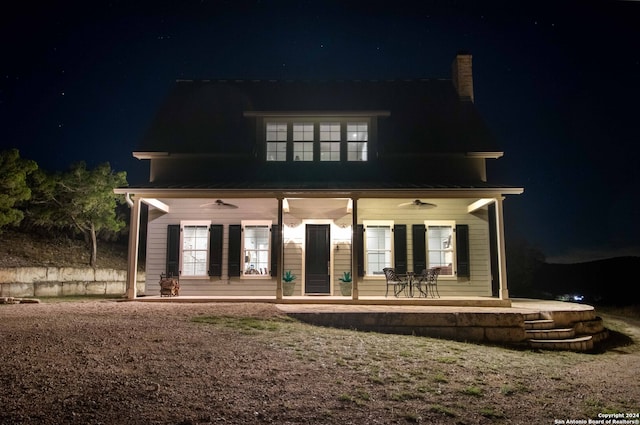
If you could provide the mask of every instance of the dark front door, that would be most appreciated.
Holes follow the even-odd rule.
[[[305,278],[305,292],[308,294],[330,294],[330,278],[329,274],[330,266],[330,225],[322,225],[306,224],[306,231]]]

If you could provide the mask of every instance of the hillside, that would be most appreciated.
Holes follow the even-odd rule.
[[[85,267],[89,265],[89,253],[86,243],[81,239],[75,239],[60,235],[35,233],[12,229],[4,229],[0,235],[0,267],[54,266],[65,267]],[[103,268],[126,269],[127,261],[127,246],[125,242],[108,242],[98,241],[97,266]]]
[[[622,304],[636,303],[640,295],[640,287],[637,274],[640,269],[640,257],[619,257],[609,259],[573,264],[554,264],[544,263],[536,275],[535,280],[538,285],[538,289],[556,295],[568,293],[575,293],[585,295],[587,302]]]

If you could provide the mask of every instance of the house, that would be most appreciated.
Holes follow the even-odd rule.
[[[522,188],[489,182],[485,164],[504,155],[474,106],[471,54],[459,53],[453,61],[451,79],[429,79],[381,81],[295,81],[235,80],[177,81],[133,156],[149,162],[149,182],[115,191],[126,195],[131,208],[128,296],[134,298],[142,204],[149,206],[146,227],[146,295],[159,295],[158,277],[165,273],[180,277],[181,294],[220,296],[250,296],[282,298],[282,273],[289,270],[296,276],[295,296],[339,295],[339,279],[345,271],[353,272],[352,298],[385,297],[386,283],[382,269],[393,266],[400,273],[440,266],[439,289],[441,296],[509,298],[506,277],[503,210],[505,196],[523,193]]]

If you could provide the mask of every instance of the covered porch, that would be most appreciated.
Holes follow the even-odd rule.
[[[449,187],[417,190],[295,190],[145,189],[122,188],[116,191],[126,195],[131,209],[127,295],[130,300],[143,295],[145,300],[159,299],[159,277],[173,269],[180,282],[180,295],[172,301],[235,300],[294,303],[409,305],[464,305],[509,306],[504,249],[503,203],[505,195],[521,193],[521,189],[488,187],[478,188]],[[385,296],[386,281],[378,269],[390,265],[404,272],[417,272],[434,265],[448,268],[439,281],[440,298]],[[182,247],[185,243],[184,226],[207,227],[205,255],[188,264],[185,252],[181,250],[171,266],[171,254],[167,249],[171,236],[167,230],[170,226],[179,227],[178,238]],[[146,287],[143,293],[135,289],[140,244],[141,210],[144,203],[148,208],[146,251]],[[449,232],[438,251],[430,246],[430,232],[436,236],[435,230]],[[296,276],[293,295],[285,295],[283,277],[285,270]],[[351,296],[341,296],[340,279],[348,271],[352,278]],[[466,248],[456,238],[461,229],[467,233]],[[185,273],[185,267],[192,267],[192,273]]]

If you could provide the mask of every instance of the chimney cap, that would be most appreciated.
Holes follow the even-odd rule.
[[[471,54],[468,50],[460,49],[462,50],[458,50],[457,55],[458,56],[471,55]]]

